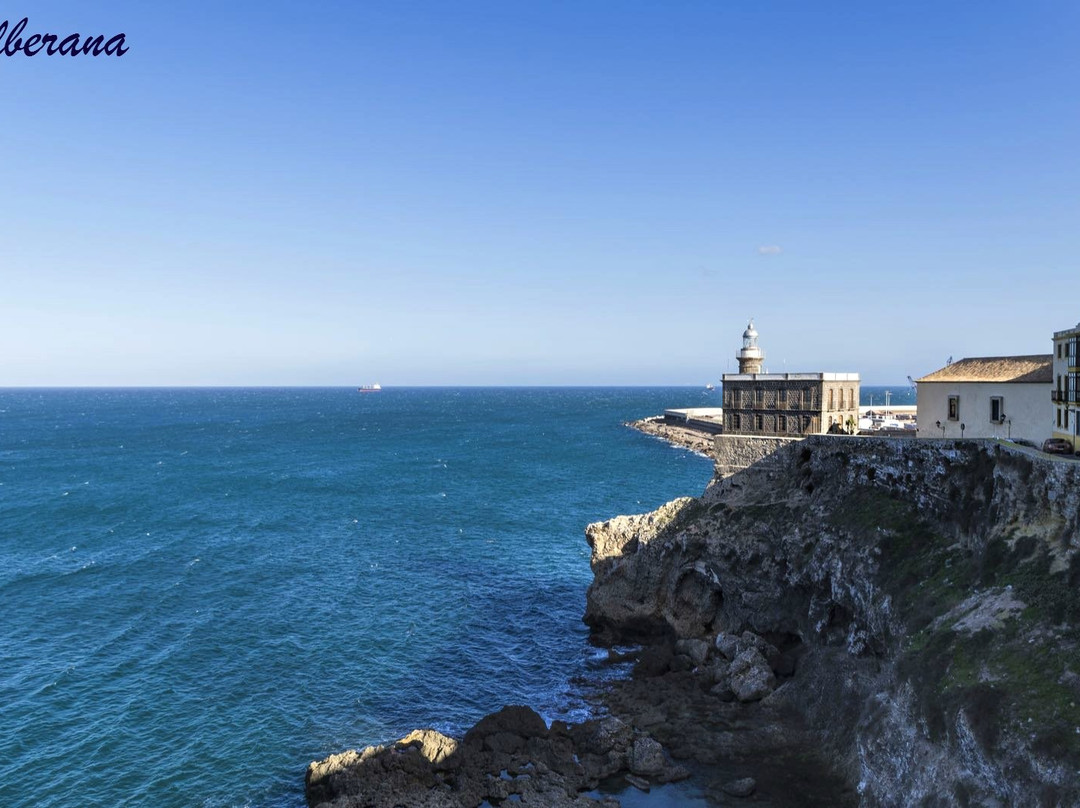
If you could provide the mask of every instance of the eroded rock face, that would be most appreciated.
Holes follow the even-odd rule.
[[[701,634],[700,625],[692,625],[714,615],[719,606],[719,579],[705,564],[688,563],[676,569],[652,567],[635,568],[633,577],[609,573],[620,567],[624,559],[636,557],[639,552],[653,553],[655,544],[667,548],[671,536],[694,530],[693,522],[700,511],[700,502],[691,498],[682,498],[666,504],[653,513],[637,516],[620,516],[606,522],[589,525],[586,530],[586,538],[592,550],[591,565],[597,580],[604,579],[604,586],[591,586],[584,620],[603,636],[603,628],[609,624],[617,626],[620,638],[633,641],[654,640],[673,635],[692,637]],[[670,604],[670,608],[657,608],[661,604]],[[644,591],[650,592],[647,598],[640,597]],[[664,597],[657,598],[662,588]]]
[[[310,764],[306,778],[306,794],[309,806],[331,806],[338,808],[391,808],[404,805],[426,808],[473,808],[486,800],[497,803],[515,796],[524,803],[559,807],[587,808],[618,803],[586,797],[579,792],[594,788],[603,779],[629,771],[662,783],[685,776],[685,771],[669,763],[661,745],[618,719],[610,716],[576,725],[555,722],[549,729],[541,717],[528,707],[510,706],[483,718],[458,741],[433,730],[416,730],[393,744],[345,752]]]
[[[754,733],[739,738],[764,751],[783,748],[805,726],[823,752],[838,763],[864,806],[1080,805],[1080,712],[1070,683],[1080,672],[1080,463],[1049,460],[991,442],[829,438],[823,435],[786,447],[740,473],[714,481],[700,500],[672,502],[653,515],[620,518],[588,527],[594,575],[584,619],[602,640],[652,642],[660,649],[643,652],[639,674],[683,682],[697,715],[726,716],[734,727],[756,722]],[[627,703],[662,742],[696,732],[692,723],[641,705],[660,687],[650,683]],[[700,740],[722,750],[735,733],[720,728]],[[708,757],[693,745],[673,751]]]

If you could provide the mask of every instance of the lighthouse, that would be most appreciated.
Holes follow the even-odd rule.
[[[737,354],[740,374],[761,374],[764,355],[758,344],[758,334],[751,319],[743,335],[743,347]]]
[[[739,364],[739,373],[722,375],[724,433],[731,435],[753,435],[790,438],[845,429],[859,418],[859,374],[823,372],[797,373],[786,372],[770,373],[763,372],[764,354],[758,344],[758,334],[751,319],[744,332],[742,348],[736,354]]]

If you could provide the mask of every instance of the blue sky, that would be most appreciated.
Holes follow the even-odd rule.
[[[858,370],[866,383],[895,383],[939,368],[948,356],[1049,353],[1051,333],[1080,321],[1080,5],[1073,2],[958,3],[326,2],[0,2],[0,19],[30,18],[29,32],[126,33],[130,50],[123,58],[0,57],[0,385],[161,384],[702,384],[731,369],[747,316],[754,316],[770,370]]]

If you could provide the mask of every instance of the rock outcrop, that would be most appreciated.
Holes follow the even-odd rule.
[[[598,800],[580,793],[595,788],[602,779],[632,772],[642,784],[671,782],[688,776],[687,770],[670,762],[661,744],[613,716],[573,725],[555,721],[549,729],[542,718],[528,707],[511,706],[484,717],[458,741],[433,730],[417,730],[392,744],[345,752],[310,764],[305,780],[308,805],[338,808],[474,808],[486,801],[494,805],[509,800],[555,808],[594,808],[619,805],[617,799]]]
[[[588,526],[594,581],[589,590],[585,620],[603,642],[644,642],[636,680],[615,686],[611,705],[668,747],[673,755],[705,761],[728,755],[804,755],[811,748],[831,761],[851,789],[834,803],[868,806],[1076,806],[1080,800],[1080,462],[1052,459],[994,442],[820,437],[789,445],[735,475],[716,478],[702,498],[678,500],[642,517],[623,517]]]

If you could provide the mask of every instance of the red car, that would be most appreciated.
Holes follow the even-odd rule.
[[[1064,439],[1056,438],[1051,438],[1044,441],[1042,448],[1043,452],[1051,454],[1062,454],[1069,455],[1073,454],[1073,448],[1070,442]]]

